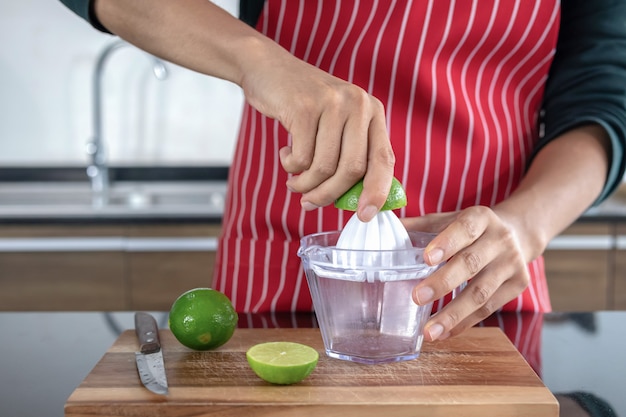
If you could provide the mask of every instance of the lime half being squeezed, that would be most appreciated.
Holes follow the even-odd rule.
[[[336,244],[337,248],[351,250],[371,250],[375,251],[386,250],[408,249],[412,247],[412,243],[407,231],[402,223],[392,210],[407,206],[407,199],[405,191],[400,182],[394,177],[385,203],[373,219],[368,222],[362,222],[355,213],[349,220],[345,226]],[[335,207],[351,211],[356,211],[358,200],[363,189],[362,179],[336,201]],[[338,252],[344,255],[348,257],[348,253]]]
[[[387,198],[380,211],[393,210],[401,208],[407,205],[407,198],[404,188],[397,178],[393,177],[390,190]],[[363,180],[360,180],[334,202],[334,206],[339,209],[350,211],[356,211],[358,206],[358,201],[363,189]]]

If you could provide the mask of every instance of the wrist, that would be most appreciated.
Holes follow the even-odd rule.
[[[530,209],[527,205],[521,204],[513,199],[509,199],[504,201],[493,208],[494,211],[503,222],[508,225],[510,229],[514,234],[519,245],[519,250],[527,263],[542,255],[551,238],[546,231],[548,229],[542,226],[541,222],[537,217],[537,212]]]

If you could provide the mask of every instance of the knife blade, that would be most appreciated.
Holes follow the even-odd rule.
[[[158,331],[157,323],[153,316],[144,312],[137,312],[135,315],[135,325],[136,333],[139,339],[140,351],[135,353],[136,362],[138,373],[143,384],[147,389],[157,394],[168,395],[168,387],[162,351]]]

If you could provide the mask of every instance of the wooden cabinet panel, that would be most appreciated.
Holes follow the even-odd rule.
[[[546,273],[553,310],[558,311],[581,311],[604,310],[612,306],[612,300],[608,297],[611,292],[613,279],[612,268],[613,257],[612,238],[612,227],[607,223],[601,224],[575,224],[562,233],[554,242],[544,254]]]
[[[29,311],[108,310],[122,310],[126,308],[128,296],[125,280],[124,254],[111,252],[50,253],[34,252],[32,253],[0,253],[0,309],[6,311]]]
[[[607,296],[609,285],[609,264],[611,255],[610,251],[602,250],[550,250],[544,254],[549,288],[553,311],[582,311],[605,310],[609,303]]]
[[[616,253],[615,266],[615,278],[614,305],[614,309],[619,310],[626,310],[626,250],[620,250]]]
[[[144,251],[131,250],[84,252],[0,252],[0,310],[87,310],[168,310],[176,297],[186,290],[197,287],[211,286],[216,253],[205,248],[179,249],[174,250]],[[626,309],[626,226],[607,223],[577,223],[565,231],[545,253],[546,271],[553,309],[557,311],[582,311],[612,309]],[[173,224],[99,225],[42,225],[38,226],[6,225],[0,228],[0,238],[73,237],[77,238],[126,237],[139,240],[164,238],[170,244],[178,238],[189,239],[217,237],[220,232],[220,224]],[[606,246],[606,239],[618,242],[618,248]]]
[[[200,287],[210,287],[212,283],[213,269],[215,261],[215,252],[138,252],[129,255],[129,275],[131,299],[130,310],[145,310],[168,311],[177,297],[184,292],[190,289]]]
[[[4,226],[0,228],[0,236],[10,248],[0,254],[0,310],[42,311],[77,310],[168,310],[176,297],[188,289],[211,285],[215,258],[214,241],[220,232],[220,224],[173,224],[100,225],[24,225]],[[35,245],[44,242],[50,249],[16,249],[17,242],[25,243],[25,238],[27,243]],[[59,242],[66,242],[71,237],[72,245],[60,248],[58,243],[53,243],[47,238],[60,238]],[[82,252],[81,238],[98,249],[89,248]],[[14,238],[18,239],[12,248],[10,241]],[[198,240],[204,242],[197,246]]]
[[[614,309],[622,310],[626,310],[626,225],[619,225],[617,228],[617,248],[615,256],[615,281],[613,295]]]
[[[129,286],[131,297],[129,309],[134,310],[148,310],[167,311],[178,296],[189,289],[200,287],[210,287],[212,283],[213,271],[216,253],[211,251],[187,251],[181,252],[169,251],[167,252],[133,252],[128,254],[129,266],[128,272]],[[183,238],[192,238],[215,237],[219,235],[222,226],[213,224],[199,225],[162,224],[164,225],[131,225],[127,234],[131,237],[150,238],[170,237]]]

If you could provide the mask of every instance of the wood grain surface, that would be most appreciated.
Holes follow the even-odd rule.
[[[196,352],[183,347],[167,329],[161,335],[170,394],[166,396],[154,395],[142,386],[137,373],[134,356],[138,344],[134,331],[130,330],[122,334],[65,403],[66,417],[91,416],[243,416],[247,417],[266,416],[410,416],[517,417],[558,416],[558,402],[499,328],[473,328],[458,337],[434,343],[425,343],[419,358],[411,361],[377,365],[364,365],[329,358],[325,355],[319,329],[238,329],[227,344],[214,351]],[[272,385],[259,379],[248,366],[245,356],[246,349],[257,343],[280,340],[306,343],[321,352],[318,366],[308,378],[298,384],[287,386]]]

